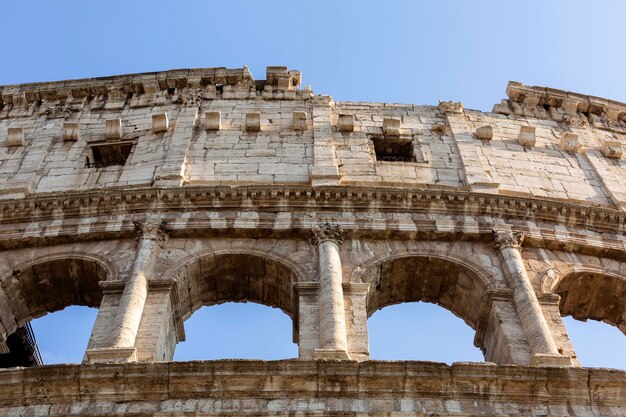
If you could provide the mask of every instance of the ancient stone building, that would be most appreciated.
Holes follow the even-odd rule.
[[[300,72],[269,66],[266,79],[254,81],[248,69],[208,68],[0,87],[0,337],[5,354],[11,354],[8,339],[32,319],[74,304],[99,308],[83,364],[0,370],[0,414],[4,416],[349,416],[626,416],[626,372],[581,368],[560,317],[601,320],[626,331],[626,189],[625,185],[626,105],[610,100],[510,82],[506,98],[489,113],[465,109],[461,103],[443,101],[436,105],[340,102],[300,86]],[[183,322],[198,308],[230,301],[250,301],[279,308],[292,319],[299,360],[268,362],[258,361],[170,362],[177,343],[185,338]],[[484,352],[485,363],[369,362],[367,319],[378,308],[409,301],[434,302],[463,319],[475,332],[475,344]]]

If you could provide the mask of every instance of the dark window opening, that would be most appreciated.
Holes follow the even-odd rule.
[[[411,140],[396,138],[374,137],[372,139],[374,146],[377,161],[402,162],[416,162],[413,146],[413,141]]]
[[[98,168],[116,165],[124,165],[132,150],[134,143],[133,141],[125,141],[121,142],[93,143],[91,145],[92,154],[92,158],[87,157],[86,166],[90,168]]]

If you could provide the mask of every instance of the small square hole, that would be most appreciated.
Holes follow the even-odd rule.
[[[98,168],[116,165],[124,165],[130,154],[134,143],[132,142],[119,142],[115,143],[93,144],[91,147],[93,159],[91,160],[87,157],[87,167],[93,167]]]
[[[405,139],[396,138],[372,137],[377,161],[400,162],[416,162],[413,146],[413,141]]]

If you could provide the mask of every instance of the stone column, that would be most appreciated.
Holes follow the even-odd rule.
[[[571,361],[567,358],[560,355],[558,351],[527,273],[521,254],[521,246],[525,235],[521,232],[503,231],[493,230],[496,251],[498,250],[505,274],[513,290],[514,303],[524,331],[530,345],[532,357],[531,366],[571,366]]]
[[[160,224],[154,223],[135,223],[136,231],[138,240],[135,258],[133,264],[131,275],[125,284],[112,325],[106,348],[87,350],[87,357],[90,362],[128,362],[137,360],[137,354],[135,344],[148,293],[148,281],[154,274],[155,265],[159,250],[165,243],[167,239],[164,221]]]
[[[341,226],[327,224],[320,226],[314,226],[310,243],[317,249],[320,280],[320,287],[318,299],[319,311],[319,322],[320,348],[314,352],[314,357],[321,359],[348,359],[344,300],[342,284],[342,272],[339,247],[343,242],[343,231]]]

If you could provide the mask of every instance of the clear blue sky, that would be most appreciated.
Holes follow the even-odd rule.
[[[623,79],[626,57],[624,51],[626,3],[622,1],[540,0],[512,2],[497,0],[476,2],[464,1],[319,1],[297,2],[275,1],[91,1],[16,1],[3,4],[3,63],[0,67],[0,84],[5,84],[89,77],[180,68],[248,65],[257,79],[262,79],[267,65],[283,65],[303,71],[303,81],[317,93],[329,94],[340,100],[435,104],[441,99],[463,101],[468,108],[488,110],[503,97],[508,79],[626,101],[626,84]],[[458,320],[440,308],[411,304],[382,310],[372,317],[372,350],[378,358],[389,357],[381,342],[402,352],[413,352],[426,341],[416,335],[427,326],[433,334],[450,328],[451,324],[432,326],[438,311],[447,322]],[[197,327],[198,335],[231,314],[240,324],[224,324],[224,334],[235,338],[231,325],[258,327],[246,311],[243,318],[227,310],[213,316],[210,309],[203,309],[186,323]],[[609,330],[584,340],[604,340],[594,349],[598,360],[614,355],[600,351],[618,343],[624,353],[626,337],[607,338],[614,329],[601,324]],[[430,357],[444,352],[440,345],[431,347],[431,353],[420,353],[417,358],[447,361],[477,358],[471,349],[457,357]],[[402,320],[410,320],[415,331],[397,337],[384,333]],[[449,345],[471,347],[471,330],[467,335],[448,330]],[[254,318],[282,314],[267,308],[256,307]],[[291,325],[285,317],[268,320],[290,333]],[[61,346],[55,354],[44,347],[44,356],[64,358],[68,350]],[[247,343],[251,348],[274,340],[267,337]],[[43,347],[46,332],[35,323]],[[204,340],[199,346],[216,345],[216,340]],[[87,319],[88,313],[72,314],[72,318]],[[626,361],[611,365],[626,368]],[[65,312],[38,320],[51,320]],[[233,347],[223,346],[221,355]],[[596,328],[587,322],[584,329]]]

